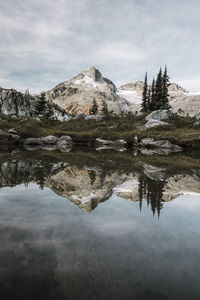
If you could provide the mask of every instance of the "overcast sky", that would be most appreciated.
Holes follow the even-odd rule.
[[[171,81],[175,81],[192,90],[200,90],[200,10],[200,0],[58,0],[0,0],[0,86],[7,88],[13,88],[24,91],[28,87],[32,93],[52,88],[58,83],[69,79],[89,66],[96,66],[104,76],[114,81],[116,85],[138,80],[143,80],[145,71],[149,72],[149,77],[157,73],[159,67],[167,64]]]

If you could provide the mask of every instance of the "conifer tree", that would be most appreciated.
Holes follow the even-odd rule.
[[[93,103],[89,111],[90,115],[94,115],[97,114],[98,110],[98,106],[96,101],[97,100],[93,99]]]
[[[150,111],[151,109],[151,89],[149,86],[147,96],[147,111]]]
[[[51,118],[54,114],[52,107],[49,102],[48,104],[47,102],[46,109],[43,115],[45,120],[50,120]]]
[[[163,84],[162,91],[162,106],[161,108],[165,109],[169,109],[170,107],[168,99],[169,96],[168,93],[169,77],[167,73],[167,66],[165,66],[165,69],[162,80],[163,81],[162,86]]]
[[[162,70],[160,67],[160,70],[157,76],[157,79],[155,85],[155,100],[153,105],[152,110],[157,110],[161,108],[162,107],[163,97],[163,81],[162,74]]]
[[[147,98],[148,88],[147,75],[147,71],[145,74],[144,86],[143,89],[142,98],[142,102],[141,107],[142,105],[142,111],[145,112],[147,111]]]
[[[152,111],[153,111],[153,108],[155,104],[155,80],[153,77],[151,88],[151,94],[150,105],[149,110]]]
[[[45,113],[47,101],[46,103],[46,97],[45,92],[42,92],[40,96],[38,96],[38,100],[36,102],[34,107],[34,111],[36,115],[43,115]]]
[[[108,117],[109,113],[107,104],[104,99],[102,102],[102,113],[105,118]]]

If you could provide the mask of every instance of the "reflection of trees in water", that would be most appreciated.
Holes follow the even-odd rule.
[[[88,173],[90,178],[90,182],[92,186],[93,185],[96,179],[96,172],[93,170],[89,170]]]
[[[153,213],[154,215],[157,210],[157,212],[159,218],[160,212],[161,208],[162,210],[163,204],[163,199],[162,201],[163,194],[163,190],[165,182],[164,181],[160,181],[154,180],[150,178],[143,173],[141,173],[138,179],[139,181],[139,189],[138,189],[140,205],[140,211],[142,207],[142,203],[144,198],[147,200],[147,204],[150,205]]]
[[[48,162],[43,161],[43,162],[38,164],[38,165],[33,168],[34,179],[39,186],[42,191],[44,188],[45,182],[48,175],[51,171],[52,165]]]

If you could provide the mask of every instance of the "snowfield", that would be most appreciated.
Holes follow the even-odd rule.
[[[141,104],[141,97],[137,95],[137,92],[135,91],[129,91],[118,89],[117,94],[119,96],[125,99],[132,104]]]

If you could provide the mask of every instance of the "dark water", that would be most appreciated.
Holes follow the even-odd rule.
[[[126,153],[104,152],[99,153],[79,149],[68,153],[44,152],[30,152],[11,154],[2,154],[0,160],[0,299],[84,299],[171,299],[200,299],[200,159],[190,155],[177,154],[166,157],[154,156],[150,157],[134,156],[132,152]]]

